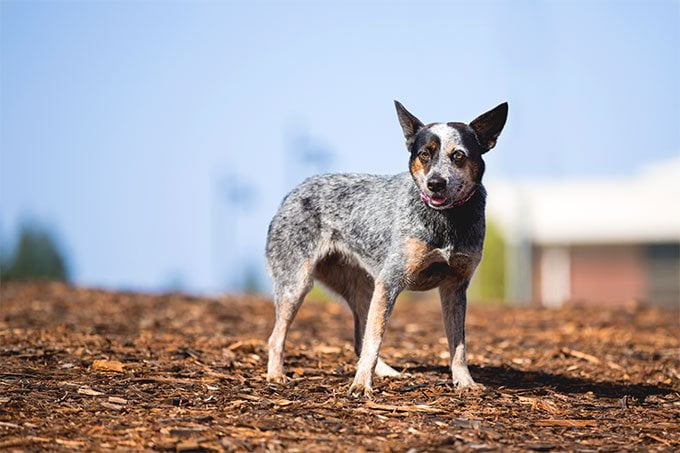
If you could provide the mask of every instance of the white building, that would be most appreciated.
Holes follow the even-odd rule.
[[[640,300],[667,305],[680,304],[680,157],[650,166],[630,179],[593,179],[514,183],[497,181],[488,184],[488,217],[500,226],[508,243],[506,270],[508,284],[507,299],[519,301],[537,301],[548,306],[558,306],[567,301],[580,301],[598,303],[622,303],[632,300]]]

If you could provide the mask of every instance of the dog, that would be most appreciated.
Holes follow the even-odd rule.
[[[283,366],[284,345],[289,327],[315,279],[342,297],[350,307],[354,318],[354,348],[359,358],[354,379],[349,389],[349,397],[371,396],[373,375],[394,376],[400,374],[378,357],[387,322],[397,297],[404,290],[424,291],[438,287],[450,354],[450,368],[454,385],[460,389],[477,386],[467,367],[465,337],[466,291],[473,273],[481,259],[485,232],[485,190],[481,181],[486,166],[481,156],[494,147],[507,119],[508,103],[503,103],[466,124],[457,122],[424,124],[398,102],[394,102],[409,154],[409,172],[386,176],[359,174],[328,174],[311,177],[292,190],[284,199],[269,227],[266,248],[266,260],[273,285],[276,319],[268,344],[267,381],[282,382],[286,379]]]

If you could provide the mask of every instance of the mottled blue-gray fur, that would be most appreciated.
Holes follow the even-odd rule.
[[[486,192],[481,182],[484,166],[481,155],[493,147],[505,121],[508,104],[503,104],[466,125],[462,123],[436,123],[425,126],[396,102],[410,157],[409,172],[387,176],[356,174],[326,174],[307,179],[286,196],[270,225],[266,248],[267,263],[272,279],[277,314],[275,326],[269,341],[268,380],[283,381],[283,347],[289,327],[314,279],[322,283],[344,298],[353,312],[355,323],[355,349],[360,359],[350,395],[371,394],[373,373],[393,376],[399,374],[377,357],[386,323],[397,295],[404,290],[426,290],[439,287],[450,351],[453,380],[460,387],[476,386],[467,369],[464,340],[465,290],[481,257],[485,226],[484,212]]]

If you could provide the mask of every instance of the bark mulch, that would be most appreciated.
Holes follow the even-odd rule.
[[[403,378],[376,378],[373,400],[349,400],[346,395],[355,367],[351,314],[340,304],[307,302],[300,312],[287,341],[286,362],[291,381],[284,385],[265,382],[266,341],[274,316],[270,300],[253,296],[198,298],[177,294],[140,294],[75,288],[59,284],[14,284],[2,284],[0,311],[0,449],[35,450],[138,450],[209,451],[213,450],[390,451],[577,450],[581,451],[680,450],[680,332],[678,312],[651,307],[569,307],[557,310],[487,306],[470,307],[467,328],[471,375],[486,388],[476,392],[458,392],[450,383],[446,365],[448,354],[438,305],[431,300],[405,300],[398,303],[390,323],[382,353],[388,363],[404,372]]]

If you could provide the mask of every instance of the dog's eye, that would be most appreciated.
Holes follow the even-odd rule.
[[[431,156],[430,152],[427,150],[421,150],[419,154],[419,158],[425,161],[426,161],[430,160]]]
[[[455,163],[462,163],[466,157],[465,153],[459,150],[456,150],[452,155],[452,159],[453,159]]]

